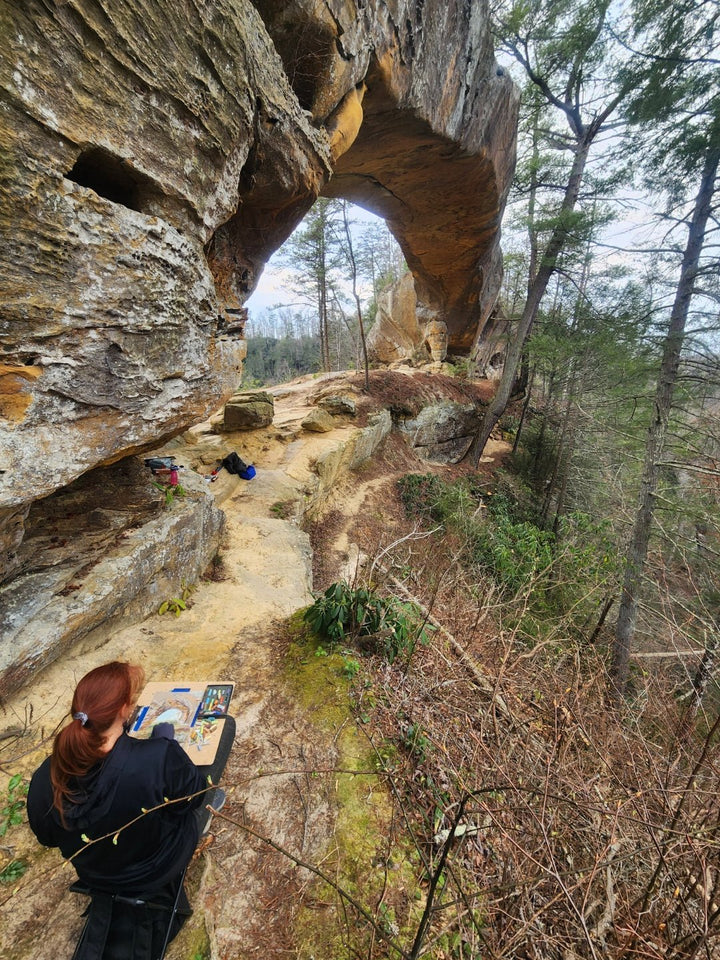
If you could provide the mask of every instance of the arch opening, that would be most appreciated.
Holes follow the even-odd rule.
[[[363,365],[361,335],[366,334],[371,358],[380,359],[372,350],[373,330],[391,312],[397,315],[402,304],[408,323],[416,332],[403,338],[412,354],[422,339],[416,328],[414,286],[399,245],[384,220],[362,208],[343,200],[320,197],[281,248],[271,257],[251,297],[246,302],[249,317],[246,329],[247,355],[244,366],[244,386],[252,387],[326,369],[331,370],[360,369]]]

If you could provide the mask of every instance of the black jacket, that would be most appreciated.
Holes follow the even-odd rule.
[[[65,828],[52,801],[49,758],[44,761],[32,777],[27,800],[28,823],[38,839],[44,846],[59,847],[66,859],[78,853],[72,860],[81,881],[94,890],[138,896],[152,894],[179,873],[189,860],[198,841],[198,824],[193,812],[205,801],[203,792],[191,800],[168,805],[147,815],[141,813],[165,802],[202,791],[207,781],[176,741],[160,737],[147,740],[138,740],[122,734],[108,755],[77,783],[78,802],[67,805]],[[137,821],[113,838],[121,827],[138,817]],[[88,844],[83,835],[91,841],[107,834],[109,838]]]

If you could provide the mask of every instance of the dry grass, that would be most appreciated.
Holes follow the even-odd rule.
[[[470,671],[442,632],[408,664],[370,661],[368,686],[358,685],[358,710],[372,719],[364,729],[388,767],[388,778],[398,806],[398,818],[417,847],[419,882],[427,894],[445,848],[446,858],[422,945],[408,956],[526,958],[687,958],[720,956],[718,742],[707,716],[689,728],[663,674],[636,677],[634,703],[619,713],[608,699],[602,651],[580,648],[561,636],[529,648],[505,624],[505,609],[490,586],[467,581],[457,562],[452,538],[405,539],[412,529],[384,490],[385,500],[366,510],[354,533],[370,557],[401,540],[383,561],[471,656],[479,672]],[[383,582],[375,566],[377,588],[398,592],[392,581]],[[459,822],[464,835],[454,840],[450,833]]]

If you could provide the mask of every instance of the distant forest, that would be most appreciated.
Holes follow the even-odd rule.
[[[247,388],[283,382],[294,377],[323,370],[360,369],[363,363],[361,328],[367,333],[376,319],[378,296],[407,270],[399,245],[383,222],[355,222],[352,218],[352,205],[344,201],[320,198],[284,246],[278,258],[288,277],[287,284],[293,299],[292,305],[281,304],[250,316],[246,332],[248,352],[243,374],[243,386]]]
[[[274,337],[259,335],[248,337],[247,342],[248,351],[243,370],[243,386],[249,388],[280,383],[321,369],[320,337],[310,335]]]

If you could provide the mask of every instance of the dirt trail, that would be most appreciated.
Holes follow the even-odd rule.
[[[115,658],[141,662],[149,679],[231,677],[237,683],[233,706],[239,733],[225,780],[237,784],[251,769],[303,768],[312,755],[317,765],[333,763],[333,742],[319,750],[317,730],[286,693],[276,660],[274,624],[311,601],[312,560],[309,539],[296,522],[312,478],[311,461],[346,440],[354,428],[342,425],[328,434],[307,434],[299,426],[308,412],[306,394],[317,387],[317,379],[278,391],[274,424],[266,430],[216,436],[202,426],[168,446],[181,462],[208,473],[217,459],[234,450],[257,467],[257,477],[250,483],[221,471],[211,489],[227,515],[220,579],[201,582],[192,593],[192,605],[178,617],[167,614],[115,631],[103,646],[88,650],[82,646],[43,672],[30,688],[8,701],[3,725],[23,724],[30,714],[47,736],[64,717],[76,680],[96,665]],[[238,830],[216,822],[213,847],[190,871],[195,917],[168,952],[169,960],[195,956],[194,940],[214,958],[253,956],[267,938],[267,913],[260,929],[258,903],[279,880],[298,882],[276,858],[269,857]],[[70,955],[81,923],[82,898],[66,892],[73,875],[55,851],[44,851],[27,876],[37,875],[38,881],[7,902],[8,890],[0,889],[0,936],[4,955],[13,960],[55,960]],[[307,786],[295,773],[259,779],[231,794],[225,813],[243,817],[305,857],[325,846],[332,831],[333,812],[319,789],[311,799]],[[14,856],[38,853],[27,828],[13,829]],[[33,749],[19,765],[29,774],[49,748]]]
[[[274,625],[311,601],[312,558],[309,539],[297,524],[313,478],[311,462],[347,439],[356,428],[347,424],[327,434],[307,434],[299,425],[308,412],[308,394],[317,389],[317,381],[306,380],[276,391],[275,421],[269,428],[248,433],[215,435],[202,425],[164,449],[201,473],[208,473],[217,460],[233,450],[257,467],[257,478],[248,482],[221,472],[211,487],[228,520],[219,580],[202,581],[192,593],[192,605],[177,618],[167,613],[115,631],[99,649],[79,649],[43,672],[31,687],[8,701],[3,726],[24,722],[30,713],[47,735],[64,718],[75,681],[92,667],[115,658],[141,662],[149,679],[233,678],[237,683],[232,711],[237,720],[238,735],[226,776],[227,784],[237,784],[224,812],[234,819],[241,819],[310,860],[326,848],[332,836],[335,812],[323,786],[298,772],[312,764],[326,767],[334,764],[336,747],[332,737],[322,736],[287,689],[277,657]],[[303,884],[303,873],[234,826],[215,820],[212,847],[194,863],[188,876],[195,915],[168,952],[168,960],[194,960],[197,956],[226,960],[263,955],[265,960],[288,955],[282,933],[293,910],[291,892]],[[74,875],[55,851],[43,851],[26,876],[35,879],[8,901],[9,890],[0,888],[0,942],[9,960],[60,960],[70,956],[81,924],[82,899],[66,890]],[[38,853],[27,827],[13,830],[14,856]],[[344,506],[353,514],[363,500],[370,481],[354,481]],[[29,774],[48,749],[43,747],[30,751],[19,766]],[[253,771],[292,771],[246,781]],[[343,530],[336,548],[348,550]]]

